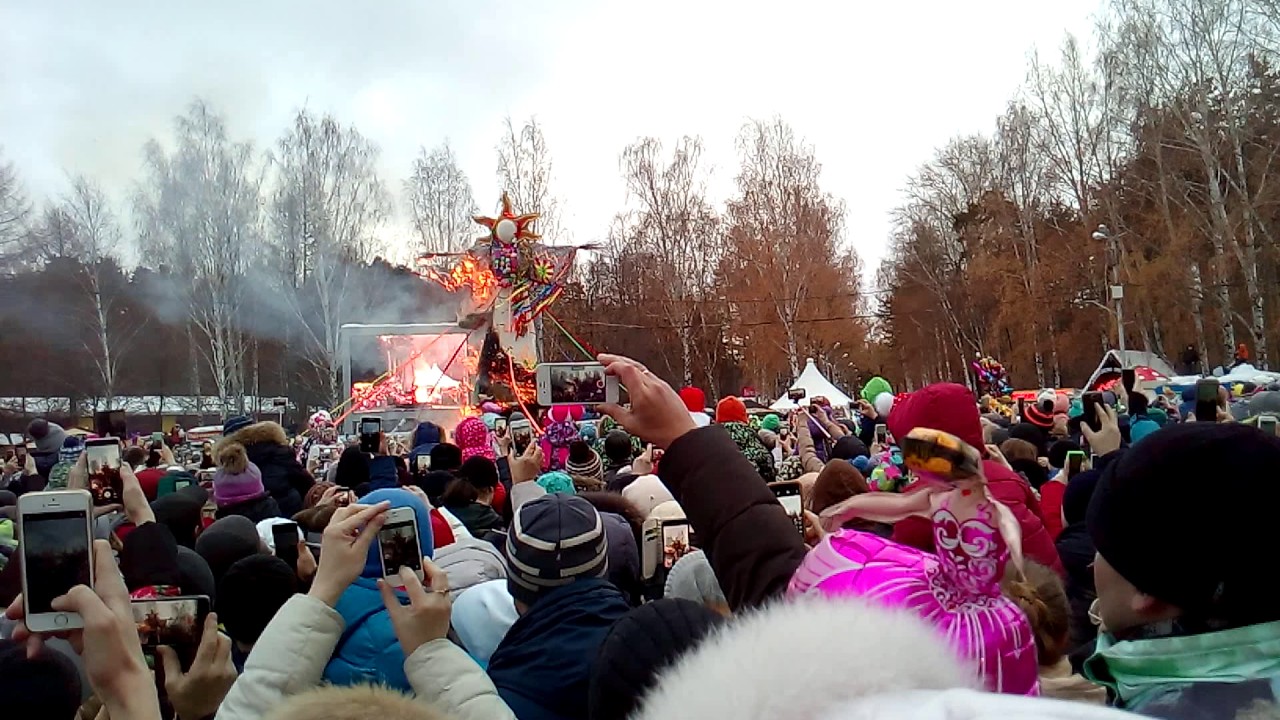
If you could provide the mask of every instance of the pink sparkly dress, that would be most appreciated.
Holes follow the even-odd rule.
[[[979,503],[976,517],[960,522],[950,509],[948,496],[932,516],[937,556],[862,531],[842,530],[829,536],[811,551],[793,577],[789,590],[790,594],[819,593],[836,596],[856,595],[891,606],[909,609],[935,625],[962,657],[973,658],[989,690],[1010,694],[1039,695],[1038,664],[1032,629],[1020,607],[1002,594],[998,585],[1010,553],[997,525],[996,509],[991,503]]]

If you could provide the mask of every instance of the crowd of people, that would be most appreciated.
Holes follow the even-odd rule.
[[[606,355],[599,359],[629,392],[627,406],[550,407],[536,417],[488,403],[449,430],[425,421],[403,438],[379,433],[374,446],[340,437],[327,413],[316,413],[303,437],[290,438],[277,422],[228,417],[222,437],[180,463],[164,441],[123,449],[121,502],[94,508],[94,587],[76,586],[53,606],[84,617],[84,630],[35,634],[24,623],[22,555],[13,505],[22,493],[90,486],[83,443],[44,419],[30,423],[31,450],[8,460],[0,488],[0,718],[150,720],[423,718],[551,720],[714,718],[1171,718],[1280,718],[1280,616],[1265,578],[1268,518],[1280,501],[1280,487],[1267,474],[1280,466],[1280,440],[1234,410],[1225,392],[1216,421],[1198,420],[1176,401],[1121,391],[1094,408],[1050,391],[1019,409],[945,382],[896,396],[884,378],[870,380],[848,409],[809,397],[790,413],[750,413],[739,398],[723,397],[710,409],[698,388],[675,389],[631,359]],[[142,651],[130,599],[204,595],[212,607],[189,662],[162,645],[150,662]],[[377,538],[390,516],[414,518],[422,571],[386,569]],[[799,484],[802,511],[792,515],[776,493]],[[273,526],[296,522],[298,542],[283,546]],[[668,527],[685,527],[676,547],[665,541]]]

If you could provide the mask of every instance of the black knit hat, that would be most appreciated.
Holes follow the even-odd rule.
[[[575,495],[552,493],[530,501],[520,507],[507,534],[506,553],[509,565],[508,589],[513,598],[532,606],[542,592],[569,584],[580,578],[601,578],[607,574],[607,540],[600,515],[588,501]]]
[[[283,560],[272,555],[261,554],[249,556],[234,563],[217,583],[217,598],[215,606],[219,619],[232,639],[244,643],[255,643],[277,612],[297,590],[297,580],[293,569]]]
[[[241,515],[231,515],[217,520],[204,530],[196,540],[195,550],[207,563],[216,581],[220,580],[222,576],[233,563],[245,557],[261,552],[262,542],[253,521]]]
[[[82,699],[82,686],[79,674],[73,661],[59,651],[45,645],[32,657],[28,659],[25,645],[0,638],[0,702],[5,720],[74,720]]]
[[[625,430],[616,429],[608,432],[605,436],[603,446],[605,454],[611,462],[618,463],[628,462],[631,458],[632,448],[631,437]]]
[[[722,616],[698,603],[689,600],[667,598],[635,608],[613,625],[601,646],[592,670],[588,700],[589,716],[594,720],[623,720],[632,715],[647,692],[653,687],[656,676],[699,642],[722,622]]]
[[[1274,509],[1280,505],[1280,484],[1274,476],[1280,465],[1280,439],[1243,424],[1191,423],[1172,426],[1150,436],[1107,466],[1090,503],[1087,519],[1089,533],[1099,554],[1138,590],[1181,609],[1187,615],[1202,621],[1214,620],[1239,626],[1280,619],[1280,606],[1274,602],[1274,584],[1268,571],[1273,540]]]
[[[585,441],[575,440],[569,444],[565,470],[570,476],[578,476],[598,479],[602,477],[602,463],[599,456]]]
[[[482,490],[495,487],[499,482],[499,474],[495,462],[480,455],[475,455],[465,460],[457,472],[458,476],[466,480],[475,487]]]

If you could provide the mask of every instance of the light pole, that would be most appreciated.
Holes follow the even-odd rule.
[[[1107,253],[1111,276],[1110,295],[1115,304],[1115,312],[1117,324],[1117,339],[1122,361],[1127,366],[1127,358],[1122,303],[1124,294],[1123,287],[1120,283],[1119,274],[1120,255],[1117,238],[1105,224],[1100,224],[1092,234],[1094,241],[1107,241]]]

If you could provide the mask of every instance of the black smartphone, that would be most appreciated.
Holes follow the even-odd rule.
[[[1083,394],[1081,398],[1082,404],[1082,414],[1083,420],[1093,432],[1100,432],[1102,425],[1102,421],[1097,409],[1104,403],[1102,392],[1091,391]]]
[[[1196,382],[1196,394],[1195,417],[1198,422],[1216,422],[1219,398],[1219,381],[1214,378],[1202,378]]]
[[[1022,422],[1025,417],[1025,405],[1026,403],[1025,398],[1019,398],[1017,402],[1017,412],[1018,422]]]
[[[1134,368],[1124,368],[1122,371],[1122,385],[1128,393],[1133,393],[1136,381],[1136,373]]]
[[[1073,478],[1081,472],[1085,455],[1083,451],[1068,451],[1066,455],[1066,461],[1067,479]]]
[[[792,388],[787,390],[787,397],[793,401],[798,401],[804,398],[806,394],[806,390],[803,388]]]
[[[296,569],[299,557],[297,545],[300,539],[297,523],[292,522],[276,523],[271,527],[275,555],[286,562],[292,567]]]
[[[150,667],[156,668],[155,656],[156,646],[163,645],[170,647],[177,653],[183,671],[188,670],[193,662],[200,643],[206,618],[210,611],[209,597],[202,595],[131,600],[131,608],[144,655]]]
[[[380,418],[374,417],[365,417],[360,420],[359,435],[359,440],[361,451],[370,454],[376,454],[379,449],[382,426]]]

